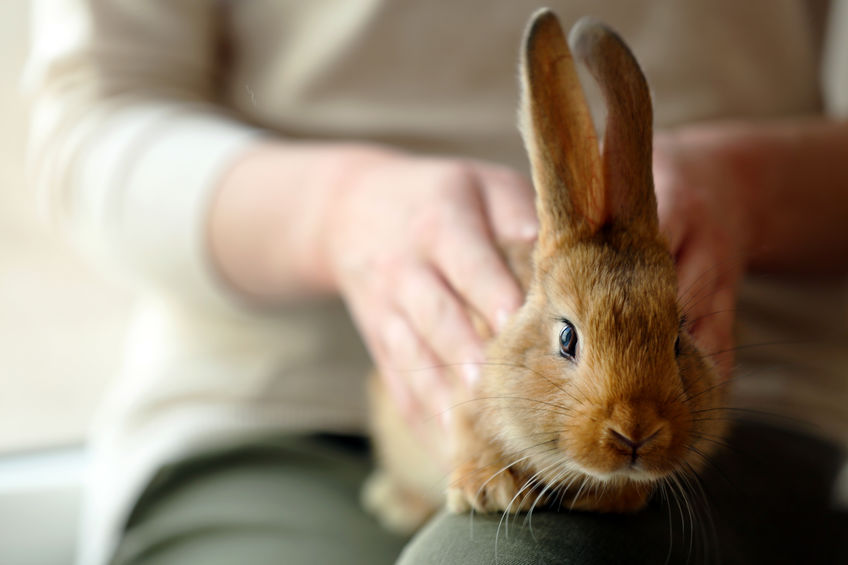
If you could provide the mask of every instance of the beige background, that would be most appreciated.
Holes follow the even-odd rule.
[[[0,453],[69,444],[80,443],[102,391],[116,368],[128,306],[127,294],[97,274],[39,217],[35,196],[26,186],[24,168],[26,140],[26,103],[19,87],[20,74],[25,61],[28,36],[28,2],[24,0],[5,0],[0,3],[0,37],[4,38],[0,52]]]

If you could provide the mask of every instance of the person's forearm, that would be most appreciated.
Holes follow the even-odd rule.
[[[358,170],[390,155],[388,150],[364,145],[294,144],[268,142],[258,146],[238,160],[222,180],[209,212],[208,237],[212,262],[227,283],[239,293],[256,300],[280,300],[336,292],[333,277],[323,255],[323,241],[326,236],[325,213],[333,194],[343,182],[356,174]]]
[[[688,128],[674,134],[684,140],[696,136],[701,138],[704,160],[714,158],[716,163],[729,168],[737,183],[735,189],[743,192],[741,201],[745,207],[748,226],[745,259],[748,268],[757,271],[811,273],[848,273],[848,122],[811,118],[766,123],[724,124]]]

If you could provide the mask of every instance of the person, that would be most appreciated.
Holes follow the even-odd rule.
[[[31,151],[34,181],[50,210],[84,250],[123,273],[138,288],[139,305],[130,328],[124,366],[97,422],[81,563],[390,563],[407,541],[384,531],[358,508],[357,492],[370,464],[359,436],[365,428],[364,383],[369,351],[408,420],[414,422],[446,408],[446,363],[462,362],[471,388],[483,346],[469,324],[466,302],[496,329],[523,300],[516,282],[497,252],[497,243],[533,239],[537,229],[523,148],[513,123],[517,97],[514,60],[532,2],[464,2],[441,8],[419,2],[132,2],[128,0],[41,0],[34,3],[33,45],[26,78],[33,100]],[[816,423],[818,436],[846,441],[845,312],[835,307],[844,284],[818,277],[848,272],[848,159],[848,64],[848,6],[843,2],[719,2],[551,2],[566,27],[588,11],[617,28],[635,51],[653,89],[656,115],[655,176],[660,219],[678,265],[680,289],[700,288],[689,317],[701,348],[712,352],[743,406],[769,406]],[[659,551],[686,559],[694,537],[710,546],[704,526],[681,516],[683,532],[656,506],[642,520],[549,513],[533,518],[541,540],[518,534],[498,541],[497,519],[439,516],[406,548],[402,563],[491,561],[493,547],[513,563],[581,554],[587,562],[622,562]],[[744,449],[772,446],[785,461],[767,486],[781,483],[796,514],[787,527],[805,520],[819,530],[771,538],[771,553],[761,542],[769,511],[719,501],[713,539],[728,560],[786,560],[815,538],[823,560],[836,557],[834,526],[843,517],[826,510],[840,455],[829,443],[763,426],[740,429]],[[734,323],[741,343],[782,342],[733,357]],[[793,473],[816,472],[810,491],[798,496]],[[612,532],[627,541],[614,557],[604,538]],[[749,524],[745,533],[733,532],[733,514]],[[759,504],[773,492],[750,493]]]

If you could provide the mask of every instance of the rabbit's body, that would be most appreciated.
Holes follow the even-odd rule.
[[[629,512],[643,508],[658,483],[698,469],[724,434],[724,388],[712,364],[699,353],[685,327],[682,309],[678,303],[675,264],[659,231],[651,170],[652,115],[647,85],[634,59],[617,35],[597,23],[581,21],[572,32],[571,44],[600,84],[609,108],[602,156],[569,50],[555,15],[543,10],[534,16],[525,38],[522,66],[522,131],[531,161],[541,233],[533,251],[515,248],[504,252],[527,292],[526,302],[497,336],[491,337],[476,396],[466,400],[457,388],[457,402],[451,412],[451,444],[440,462],[431,455],[445,434],[434,417],[428,428],[432,445],[428,451],[406,426],[377,379],[373,379],[374,437],[381,466],[366,491],[366,503],[393,528],[410,531],[446,500],[453,511],[520,511],[555,500],[567,507],[606,512]]]

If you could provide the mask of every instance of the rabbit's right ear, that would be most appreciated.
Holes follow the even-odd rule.
[[[549,9],[541,9],[533,15],[524,37],[521,66],[522,98],[520,112],[520,126],[530,161],[534,186],[537,194],[536,203],[540,224],[538,250],[542,256],[553,253],[566,242],[591,236],[607,221],[603,173],[596,132],[575,68],[574,61],[558,19]]]
[[[657,207],[652,174],[652,131],[653,113],[650,93],[645,76],[634,56],[620,36],[602,23],[587,17],[582,19],[572,28],[569,41],[575,55],[583,62],[596,80],[606,102],[607,114],[604,136],[603,160],[605,197],[610,221],[625,227],[629,230],[652,234],[658,231]]]

